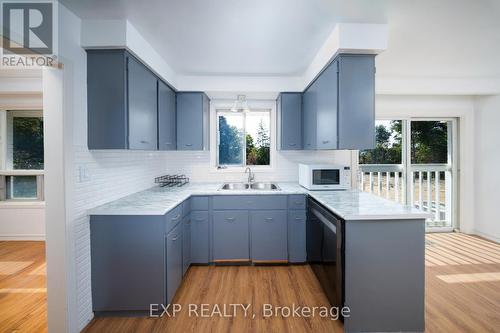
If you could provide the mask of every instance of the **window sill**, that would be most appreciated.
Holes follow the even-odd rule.
[[[34,209],[45,208],[45,201],[14,201],[8,200],[6,201],[0,201],[0,209]]]
[[[247,167],[229,167],[221,169],[220,169],[216,167],[212,167],[211,170],[212,173],[245,173],[245,171]],[[272,172],[276,169],[272,166],[247,166],[251,169],[252,173],[261,173]]]

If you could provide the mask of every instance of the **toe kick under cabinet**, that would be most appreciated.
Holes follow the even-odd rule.
[[[90,220],[91,242],[91,270],[93,310],[97,313],[102,313],[118,311],[148,312],[151,304],[166,304],[172,301],[190,265],[194,264],[269,263],[300,263],[306,261],[305,236],[305,195],[260,195],[231,195],[193,196],[181,203],[164,215],[91,215]]]

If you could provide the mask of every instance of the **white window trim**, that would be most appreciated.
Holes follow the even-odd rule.
[[[210,103],[210,172],[215,173],[243,173],[247,166],[238,166],[221,169],[217,169],[217,109],[232,109],[235,100],[211,100]],[[270,165],[264,166],[249,166],[254,173],[267,172],[272,172],[276,170],[276,100],[246,100],[250,109],[262,109],[270,110]]]

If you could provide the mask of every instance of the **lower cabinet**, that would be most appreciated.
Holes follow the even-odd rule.
[[[253,262],[266,261],[270,262],[275,261],[282,261],[284,262],[288,260],[287,237],[287,210],[278,211],[250,211],[252,260]]]
[[[167,303],[171,303],[177,289],[181,284],[183,272],[183,255],[182,238],[183,224],[181,222],[168,233],[165,240],[166,254],[166,270],[167,274],[166,278],[167,290]]]
[[[190,243],[191,249],[190,248],[191,263],[196,264],[209,264],[209,218],[208,211],[191,211],[191,227],[190,231],[191,239]]]
[[[213,256],[214,262],[231,261],[249,261],[249,236],[248,215],[248,211],[213,211],[213,238],[214,242],[213,247]]]
[[[91,270],[92,296],[93,311],[97,312],[118,311],[148,311],[151,303],[160,304],[165,303],[165,270],[164,239],[164,216],[91,215],[90,220]]]
[[[191,222],[190,217],[188,214],[187,216],[183,218],[183,222],[182,243],[182,255],[183,275],[184,275],[189,267],[189,266],[191,262]]]
[[[298,210],[296,211],[288,211],[288,258],[289,262],[294,263],[299,263],[306,262],[307,257],[306,248],[306,212]]]

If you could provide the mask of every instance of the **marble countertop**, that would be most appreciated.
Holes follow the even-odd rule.
[[[222,183],[191,183],[181,187],[154,187],[116,200],[94,208],[88,211],[88,215],[163,215],[191,196],[196,195],[269,195],[308,194],[344,220],[355,220],[418,219],[427,218],[431,215],[413,207],[403,205],[368,193],[356,191],[309,191],[296,183],[277,183],[281,190],[277,191],[255,190],[220,190]]]

